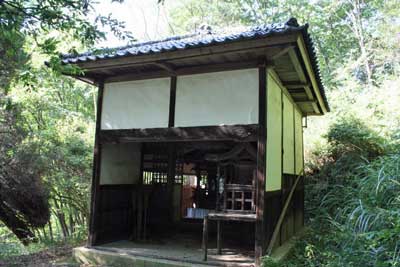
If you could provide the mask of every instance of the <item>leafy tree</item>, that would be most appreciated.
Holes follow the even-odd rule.
[[[336,88],[341,85],[335,78],[336,70],[343,69],[343,65],[352,64],[353,72],[360,81],[369,83],[376,78],[374,74],[376,70],[382,63],[375,60],[378,54],[373,52],[384,44],[378,36],[386,32],[383,28],[393,29],[392,34],[396,34],[395,19],[397,13],[392,11],[399,2],[395,0],[388,1],[376,0],[363,1],[359,0],[327,1],[323,0],[314,1],[300,0],[281,1],[269,0],[265,1],[245,0],[205,1],[208,3],[192,0],[182,0],[178,6],[171,11],[173,29],[179,32],[192,31],[204,23],[217,27],[244,25],[250,25],[279,22],[285,21],[291,17],[296,17],[300,23],[307,23],[311,25],[310,30],[316,45],[325,82],[330,87]],[[392,42],[396,39],[391,37]]]
[[[84,119],[93,119],[93,110],[87,107],[92,107],[94,92],[86,87],[78,86],[78,88],[88,90],[90,94],[82,95],[81,91],[74,90],[72,82],[58,76],[62,67],[59,58],[60,51],[75,53],[80,49],[92,47],[96,41],[105,37],[101,27],[106,26],[120,38],[131,39],[130,33],[124,30],[124,25],[110,16],[97,16],[92,22],[87,15],[93,11],[92,0],[0,0],[0,153],[0,220],[15,233],[17,237],[25,243],[35,239],[34,228],[45,226],[51,215],[48,199],[50,197],[52,210],[57,216],[66,236],[64,213],[60,211],[62,205],[56,205],[61,201],[60,193],[64,188],[49,183],[60,182],[60,175],[64,179],[75,180],[78,174],[72,163],[66,167],[64,153],[71,152],[72,147],[76,147],[82,139],[75,141],[59,140],[59,136],[57,120],[74,117],[73,111],[84,112]],[[56,144],[68,146],[66,151],[58,151]],[[88,161],[84,160],[79,168],[88,169]],[[53,71],[45,68],[43,64],[46,59]],[[17,97],[23,98],[24,94],[33,98],[20,101]],[[86,205],[76,207],[85,214]],[[74,150],[76,156],[88,154]],[[80,216],[71,217],[71,224]],[[85,190],[79,192],[81,198]],[[45,85],[48,92],[42,91]],[[87,179],[86,172],[82,179]],[[63,194],[70,193],[67,189]],[[87,99],[91,102],[87,106]],[[54,173],[58,174],[57,180]],[[69,197],[75,197],[72,193]],[[69,138],[73,138],[71,133]]]

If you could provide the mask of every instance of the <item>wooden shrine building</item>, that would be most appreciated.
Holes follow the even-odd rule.
[[[312,42],[307,31],[308,25],[300,26],[294,18],[285,23],[257,26],[236,31],[214,32],[208,27],[190,35],[172,37],[163,40],[138,43],[102,52],[63,56],[62,63],[76,65],[84,70],[84,75],[73,75],[78,79],[98,86],[98,98],[88,249],[112,252],[124,251],[126,255],[192,264],[231,266],[237,264],[260,265],[259,258],[282,245],[304,227],[304,192],[302,178],[304,165],[303,150],[303,129],[307,116],[322,115],[329,111]]]

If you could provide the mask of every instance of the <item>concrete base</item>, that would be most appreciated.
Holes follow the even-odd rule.
[[[150,242],[140,243],[128,241],[119,241],[94,247],[80,247],[73,249],[73,257],[80,263],[98,266],[113,266],[117,267],[121,266],[144,267],[188,267],[192,266],[199,267],[221,266],[228,267],[250,267],[254,266],[254,258],[238,250],[228,249],[223,249],[222,255],[217,255],[215,247],[209,250],[209,261],[206,262],[202,261],[203,253],[199,244],[192,244],[193,240],[175,240],[166,244]],[[278,263],[284,260],[293,248],[297,239],[303,235],[304,231],[302,231],[281,246],[274,249],[272,255],[268,257],[268,261]]]
[[[116,242],[94,247],[78,247],[73,250],[73,257],[80,263],[98,266],[121,266],[144,267],[154,266],[167,267],[187,267],[191,266],[206,267],[214,266],[233,267],[254,267],[254,260],[241,254],[229,249],[224,249],[221,256],[216,254],[216,249],[209,249],[209,261],[202,261],[203,254],[201,249],[185,248],[180,245],[170,247],[142,244],[138,248],[136,243],[125,241]]]
[[[97,266],[104,266],[123,267],[127,266],[136,267],[188,267],[192,266],[201,267],[208,267],[211,265],[206,265],[186,263],[177,261],[158,259],[153,258],[130,255],[123,252],[119,252],[121,253],[105,251],[100,249],[83,247],[73,248],[73,255],[76,260],[80,263]]]

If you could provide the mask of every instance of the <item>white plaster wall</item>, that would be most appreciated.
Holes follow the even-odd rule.
[[[219,125],[250,124],[258,123],[258,69],[248,69],[244,70],[240,70],[210,73],[184,76],[177,77],[176,107],[175,114],[175,126],[180,127],[196,126]]]
[[[170,78],[162,78],[158,79],[154,79],[134,81],[110,83],[105,84],[103,99],[101,129],[120,129],[147,128],[168,127],[170,90]]]
[[[282,130],[281,123],[282,125],[282,93],[281,89],[271,75],[268,75],[267,84],[268,88],[267,93],[268,93],[267,98],[268,101],[267,106],[267,148],[266,183],[266,191],[273,191],[281,189],[282,167],[282,144],[281,140]]]
[[[102,145],[101,157],[100,180],[100,185],[121,184],[134,184],[138,182],[140,177],[141,143],[124,143],[122,144],[106,144]]]

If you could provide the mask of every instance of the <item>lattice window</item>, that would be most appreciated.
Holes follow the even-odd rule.
[[[168,181],[168,155],[166,154],[157,153],[152,154],[148,153],[149,154],[144,154],[143,159],[143,184],[166,184]],[[183,161],[177,159],[175,169],[175,175],[174,184],[182,184],[183,180]]]
[[[167,155],[159,154],[144,154],[143,159],[143,183],[146,184],[162,184],[167,183],[168,171],[168,157]]]
[[[253,186],[234,184],[226,184],[224,192],[224,210],[243,211],[255,211],[254,200],[254,188]]]
[[[182,184],[183,182],[183,167],[184,163],[182,162],[177,161],[176,164],[175,172],[175,176],[174,183],[177,184]]]

